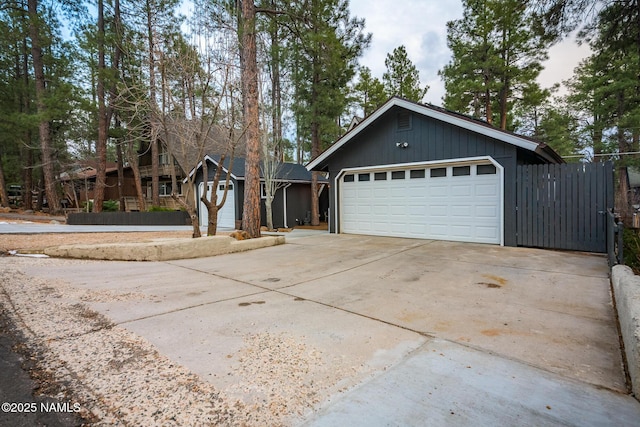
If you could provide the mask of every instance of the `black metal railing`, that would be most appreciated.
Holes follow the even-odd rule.
[[[623,223],[619,221],[617,216],[613,213],[612,209],[608,209],[606,214],[607,220],[607,250],[609,267],[612,267],[617,264],[624,264],[623,251]]]

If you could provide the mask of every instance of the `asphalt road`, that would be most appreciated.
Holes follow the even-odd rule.
[[[80,425],[85,421],[75,413],[73,403],[59,400],[37,393],[41,385],[30,377],[30,369],[36,369],[35,364],[31,362],[31,357],[27,354],[27,350],[23,348],[20,354],[15,349],[21,344],[13,327],[8,321],[4,313],[0,311],[0,405],[0,426],[15,427],[66,427]]]

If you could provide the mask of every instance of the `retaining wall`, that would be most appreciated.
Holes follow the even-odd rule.
[[[616,304],[629,372],[631,379],[632,389],[636,399],[640,400],[640,276],[634,275],[632,269],[623,265],[617,265],[612,268],[612,281]]]
[[[130,243],[112,243],[81,245],[67,245],[45,248],[44,253],[49,256],[56,257],[101,260],[136,261],[160,261],[206,257],[250,250],[283,244],[285,244],[285,236],[264,236],[259,238],[237,241],[233,238],[228,236],[208,236],[199,238],[171,239],[162,239],[150,242]]]

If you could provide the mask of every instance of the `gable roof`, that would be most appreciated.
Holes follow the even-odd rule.
[[[276,180],[301,183],[311,183],[312,175],[310,171],[302,164],[283,162],[280,166],[277,172]],[[245,158],[241,157],[235,157],[231,166],[231,177],[235,180],[244,180],[245,174]],[[211,162],[217,166],[220,164],[221,155],[206,155],[205,159]],[[191,176],[202,167],[202,160],[196,167],[190,171],[189,176]],[[229,168],[229,157],[224,159],[223,170],[226,172]],[[318,181],[322,183],[329,181],[323,177],[319,177]],[[262,167],[260,167],[260,180],[264,179],[262,171]]]
[[[561,157],[550,147],[539,141],[494,127],[488,123],[462,114],[453,112],[436,106],[416,103],[399,97],[393,97],[341,137],[335,143],[314,159],[309,162],[306,167],[309,170],[318,170],[325,166],[325,162],[329,157],[388,111],[394,107],[404,108],[415,113],[457,126],[479,134],[484,135],[535,153],[551,163],[564,163]]]

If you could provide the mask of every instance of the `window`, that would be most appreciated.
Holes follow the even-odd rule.
[[[487,165],[477,165],[477,175],[489,175],[496,174],[496,168],[493,164],[489,164]]]
[[[425,171],[424,169],[421,169],[417,170],[411,170],[410,173],[410,178],[412,179],[425,178]]]
[[[432,168],[434,169],[430,169],[430,177],[432,178],[445,177],[447,176],[447,172],[446,168]]]
[[[170,163],[170,156],[168,152],[163,148],[161,148],[162,151],[160,152],[158,156],[159,158],[159,165],[169,165]]]
[[[382,180],[386,180],[387,178],[387,173],[385,172],[376,172],[374,175],[374,180],[378,181]]]
[[[391,174],[392,181],[393,180],[400,179],[405,179],[405,171],[403,170],[401,171],[393,171]]]
[[[170,196],[172,192],[172,185],[170,181],[166,181],[168,182],[160,182],[159,191],[159,195],[162,196]],[[182,193],[181,187],[181,183],[179,181],[177,184],[177,190],[176,194],[181,195]]]
[[[460,166],[456,167],[453,167],[453,176],[469,176],[470,174],[470,166]]]
[[[344,182],[354,182],[354,175],[352,174],[348,174],[344,176]]]
[[[370,174],[368,173],[362,173],[358,175],[358,181],[370,181]]]

